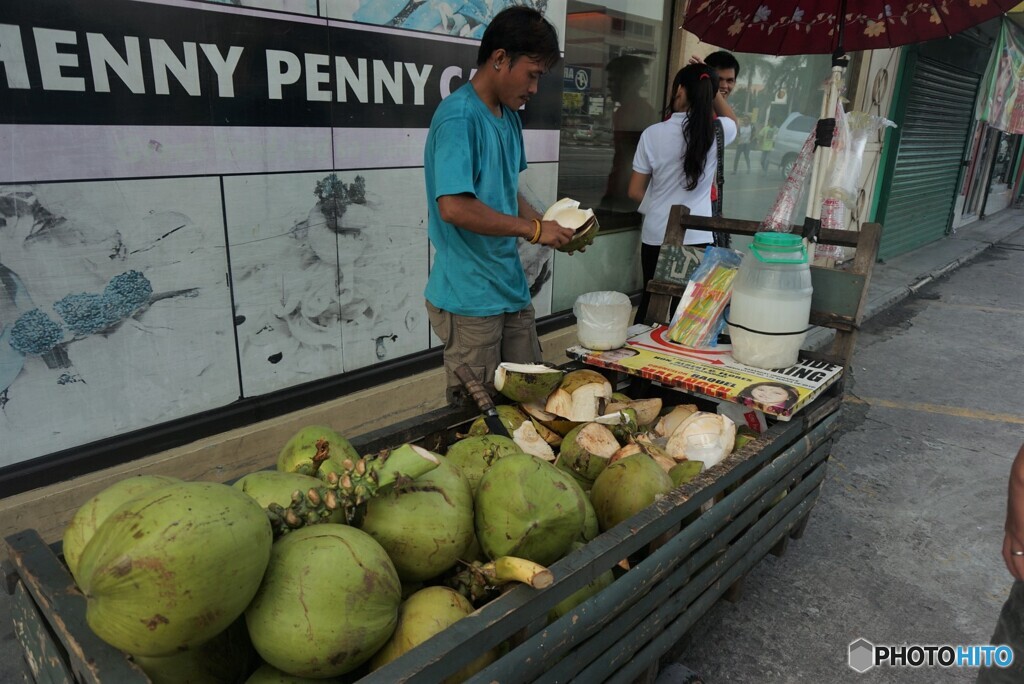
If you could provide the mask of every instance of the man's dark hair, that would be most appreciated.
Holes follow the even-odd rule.
[[[503,49],[509,54],[510,66],[521,56],[526,56],[539,62],[550,70],[560,58],[557,34],[553,25],[538,11],[532,8],[523,6],[513,6],[502,11],[493,18],[485,31],[479,48],[477,66],[483,65],[495,50]]]
[[[707,56],[704,60],[705,64],[715,69],[733,69],[737,78],[740,73],[740,66],[738,61],[733,54],[727,51],[717,51]]]

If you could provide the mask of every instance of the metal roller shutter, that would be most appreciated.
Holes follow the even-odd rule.
[[[981,76],[919,55],[910,63],[909,86],[902,121],[896,121],[900,128],[899,144],[888,190],[888,198],[880,208],[879,219],[884,228],[879,254],[882,259],[895,256],[941,238],[949,228],[958,180],[973,117],[974,104]]]

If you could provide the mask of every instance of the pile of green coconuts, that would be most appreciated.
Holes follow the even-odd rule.
[[[393,660],[520,582],[541,591],[554,580],[547,567],[712,465],[686,458],[690,435],[719,441],[725,455],[748,437],[727,418],[682,405],[663,411],[661,399],[632,400],[614,392],[603,376],[591,370],[565,371],[540,365],[502,364],[495,376],[494,388],[516,403],[499,405],[500,416],[511,437],[490,434],[482,417],[442,455],[412,444],[361,456],[343,436],[324,426],[309,426],[296,433],[281,450],[276,469],[250,473],[230,485],[152,475],[124,479],[96,495],[78,510],[63,537],[63,557],[87,603],[87,624],[101,639],[128,654],[155,683],[350,681]],[[557,606],[550,616],[554,620],[614,580],[610,572]],[[502,655],[498,649],[482,654],[449,682],[466,679]]]

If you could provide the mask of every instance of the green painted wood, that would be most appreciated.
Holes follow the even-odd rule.
[[[125,654],[100,639],[89,628],[86,621],[86,599],[77,588],[67,569],[34,530],[27,530],[5,538],[9,559],[38,610],[53,631],[67,656],[67,664],[77,682],[93,684],[149,684],[149,679]]]
[[[827,445],[821,452],[804,459],[791,475],[763,494],[755,503],[716,533],[709,543],[703,545],[683,562],[673,567],[675,559],[670,551],[665,559],[652,555],[631,572],[649,572],[650,567],[657,568],[657,582],[638,600],[612,619],[606,620],[599,631],[592,632],[590,638],[563,657],[569,649],[560,644],[545,654],[516,654],[518,659],[533,665],[535,657],[554,656],[551,667],[537,677],[537,681],[566,681],[579,675],[580,681],[588,681],[588,675],[579,672],[611,649],[623,646],[624,640],[636,650],[649,638],[637,641],[635,636],[643,623],[672,597],[674,593],[684,588],[694,599],[718,577],[705,574],[705,569],[712,566],[724,569],[719,562],[725,552],[738,546],[743,554],[751,547],[760,534],[793,508],[819,484],[825,472],[820,467],[807,474],[827,458]],[[623,606],[611,606],[600,596],[588,600],[586,608],[594,612],[617,611]],[[783,490],[803,475],[807,475],[778,506],[772,507],[771,502]],[[558,639],[556,623],[549,627],[546,639]],[[536,669],[531,667],[530,674],[534,676]]]
[[[914,54],[905,67],[912,70],[906,96],[901,98],[897,134],[890,139],[897,145],[891,165],[886,171],[887,196],[876,212],[885,229],[879,251],[880,258],[891,258],[943,237],[949,228],[954,209],[957,186],[973,120],[974,103],[980,82],[980,74],[938,61],[922,54]]]
[[[717,572],[720,566],[728,566],[733,563],[687,610],[678,613],[678,617],[667,625],[657,624],[652,631],[657,635],[646,645],[617,660],[625,660],[625,666],[609,677],[605,669],[600,680],[616,684],[628,684],[649,664],[655,662],[713,606],[732,583],[744,575],[765,556],[770,548],[793,529],[808,515],[815,504],[820,493],[820,487],[802,501],[769,530],[759,530],[759,536],[753,546],[744,551],[734,548],[723,554],[723,558],[705,571],[708,575]],[[676,611],[679,605],[688,599],[688,591],[684,590],[680,595],[649,619],[660,623],[661,616]],[[602,673],[600,664],[595,663],[595,670]],[[701,577],[691,581],[701,585]],[[583,682],[588,681],[585,675],[578,679]]]
[[[820,460],[827,456],[829,438],[838,426],[837,415],[822,423],[706,512],[655,551],[637,567],[633,568],[611,586],[585,602],[515,650],[480,673],[481,681],[515,681],[539,678],[552,667],[558,675],[556,679],[564,681],[571,676],[570,665],[560,661],[566,653],[583,648],[578,645],[595,634],[609,633],[621,635],[629,631],[628,625],[610,628],[610,624],[618,615],[640,601],[642,615],[662,599],[654,588],[679,564],[685,562],[689,572],[705,563],[729,541],[731,534],[725,531],[732,525],[732,535],[738,534],[755,521],[781,491],[800,478]],[[808,459],[811,451],[825,444],[824,448]],[[711,545],[702,546],[713,534],[715,538]],[[602,644],[590,657],[594,657],[605,648]]]
[[[810,267],[813,290],[811,304],[812,317],[818,317],[857,325],[857,315],[862,293],[867,283],[866,275],[826,268]]]
[[[74,680],[67,665],[66,656],[52,632],[39,612],[23,584],[19,582],[15,588],[11,605],[11,614],[15,634],[22,647],[26,662],[37,684],[72,684]]]

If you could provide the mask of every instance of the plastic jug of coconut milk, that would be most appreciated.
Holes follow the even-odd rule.
[[[767,369],[788,367],[795,364],[808,329],[812,287],[807,251],[799,235],[759,231],[755,236],[734,279],[728,320],[733,358],[744,364]]]

